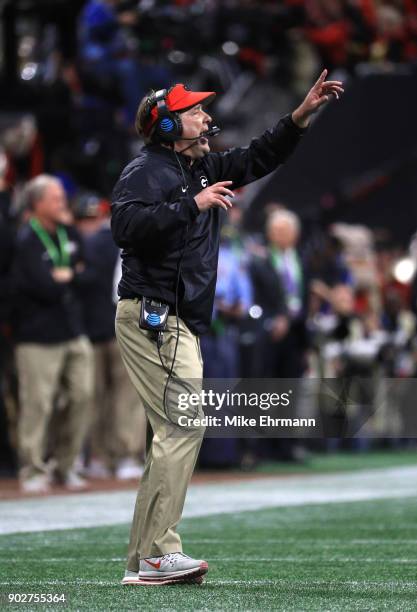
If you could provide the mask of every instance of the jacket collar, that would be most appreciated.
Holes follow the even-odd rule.
[[[163,146],[159,144],[151,143],[152,144],[145,145],[144,149],[150,152],[155,153],[169,159],[175,163],[178,163],[177,160],[178,159],[184,168],[189,169],[192,167],[192,161],[190,157],[180,153],[174,153],[173,149]]]

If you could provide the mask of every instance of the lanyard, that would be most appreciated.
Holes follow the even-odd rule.
[[[302,271],[297,257],[295,252],[292,248],[281,254],[276,248],[271,248],[270,252],[273,265],[282,278],[285,293],[285,297],[289,311],[292,317],[297,317],[302,309],[301,291],[302,285]]]
[[[292,291],[298,291],[302,284],[302,274],[299,262],[294,250],[292,249],[288,250],[284,254],[279,252],[277,248],[271,248],[270,251],[272,262],[275,268],[280,274],[284,276],[285,282],[289,284]],[[289,271],[288,266],[291,265],[293,278],[289,279]]]
[[[56,231],[59,244],[59,249],[55,244],[50,235],[42,226],[37,219],[33,218],[30,221],[30,225],[44,246],[50,258],[53,263],[54,267],[69,267],[70,263],[68,245],[68,237],[66,229],[62,226],[58,226]]]

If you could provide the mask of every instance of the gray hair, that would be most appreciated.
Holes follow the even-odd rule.
[[[300,230],[300,223],[299,219],[297,215],[291,211],[286,209],[282,209],[275,211],[268,216],[266,226],[268,232],[275,223],[283,221],[289,223],[294,229],[298,234]]]
[[[20,209],[23,210],[33,210],[35,204],[40,200],[41,200],[48,186],[52,184],[57,184],[61,185],[60,180],[51,175],[45,174],[41,174],[30,180],[25,186],[21,194]]]

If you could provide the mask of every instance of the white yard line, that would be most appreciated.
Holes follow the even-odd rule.
[[[207,582],[212,586],[223,586],[228,585],[249,587],[254,586],[271,586],[276,587],[280,585],[287,586],[289,583],[294,587],[300,586],[303,587],[321,586],[327,589],[335,588],[335,592],[339,593],[341,585],[347,587],[351,590],[360,590],[362,594],[371,591],[374,587],[380,595],[384,590],[387,591],[400,587],[402,592],[409,588],[413,594],[417,586],[417,581],[412,581],[392,580],[370,581],[364,576],[363,580],[314,580],[310,578],[304,580],[284,578],[248,579],[215,579],[207,578]],[[69,587],[73,586],[80,587],[87,586],[120,588],[120,583],[113,580],[90,580],[86,579],[68,580],[61,579],[51,580],[42,580],[37,578],[33,580],[16,578],[12,580],[0,580],[0,586],[7,587],[14,587],[17,593],[20,586],[26,589],[31,585],[38,587],[45,586],[60,586]]]
[[[291,478],[275,477],[241,481],[191,485],[189,490],[184,513],[185,517],[203,516],[221,513],[229,513],[273,507],[294,506],[309,504],[332,503],[417,496],[417,466],[332,474],[299,476]],[[0,502],[0,533],[46,531],[129,523],[132,517],[135,499],[135,491],[115,491],[113,492],[89,493],[31,499],[9,500]]]
[[[305,564],[311,562],[311,556],[300,557],[299,556],[249,557],[212,557],[205,554],[205,560],[209,562],[215,562],[228,563],[232,562],[256,565],[260,563],[290,563]],[[393,558],[389,559],[385,558],[371,557],[362,558],[358,557],[343,557],[336,555],[332,556],[326,556],[326,560],[320,560],[320,563],[330,564],[337,563],[360,564],[399,565],[417,565],[417,558]],[[50,557],[36,557],[36,564],[44,563],[49,564],[64,564],[78,562],[81,557],[75,557],[63,556],[58,558]],[[108,565],[111,563],[121,563],[126,561],[126,557],[109,558],[105,557],[89,557],[83,555],[83,562],[92,563],[103,563]],[[0,562],[17,563],[22,561],[22,557],[10,557],[10,555],[4,555],[4,557],[0,557]]]

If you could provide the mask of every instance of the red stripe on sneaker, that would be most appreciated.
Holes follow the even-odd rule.
[[[161,560],[160,560],[156,563],[154,563],[146,559],[145,558],[145,562],[146,562],[150,565],[156,569],[160,569],[161,564]]]

